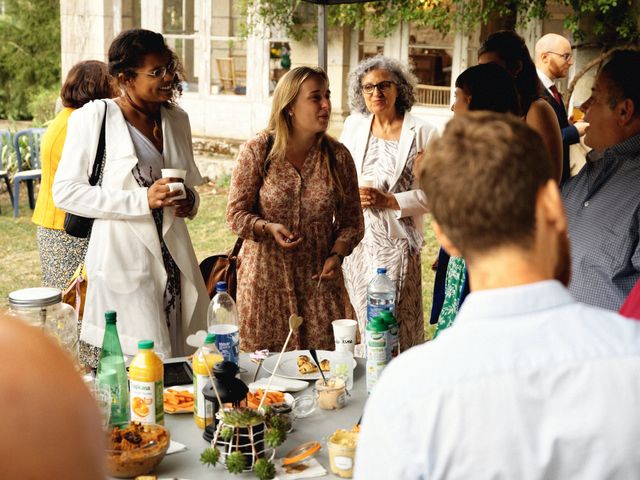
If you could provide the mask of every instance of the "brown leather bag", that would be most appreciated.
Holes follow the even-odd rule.
[[[228,288],[228,292],[235,301],[236,296],[238,257],[239,252],[243,243],[243,238],[238,238],[233,248],[227,252],[210,256],[204,259],[199,266],[205,282],[210,299],[215,295],[217,282],[222,281],[226,281]]]
[[[209,294],[210,300],[216,293],[216,284],[220,281],[226,281],[228,288],[228,292],[235,301],[236,297],[237,277],[237,269],[239,261],[238,256],[243,243],[243,239],[239,237],[236,242],[233,248],[225,253],[216,254],[206,258],[201,262],[199,266]],[[269,167],[269,162],[268,158],[272,148],[274,139],[272,135],[268,135],[263,170],[263,178]]]

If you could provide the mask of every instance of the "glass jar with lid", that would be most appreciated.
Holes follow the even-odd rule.
[[[14,291],[9,294],[9,315],[21,318],[30,324],[41,328],[55,338],[74,358],[78,359],[78,325],[74,309],[69,305],[62,302],[62,294],[59,289],[43,287],[29,288]]]

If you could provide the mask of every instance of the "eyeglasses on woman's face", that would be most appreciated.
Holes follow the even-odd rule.
[[[390,90],[393,84],[395,86],[395,82],[387,80],[376,83],[378,84],[367,83],[361,86],[362,92],[368,95],[374,94],[373,93],[376,88],[380,93],[384,93]]]
[[[172,75],[176,74],[177,68],[177,64],[175,60],[172,60],[168,65],[164,67],[160,67],[150,72],[135,72],[137,73],[146,75],[155,79],[160,79],[165,77],[168,73]]]

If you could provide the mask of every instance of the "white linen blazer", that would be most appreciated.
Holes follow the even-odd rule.
[[[407,163],[412,144],[415,138],[417,151],[420,155],[438,135],[437,129],[428,123],[414,116],[409,112],[405,112],[397,153],[394,175],[389,185],[390,190],[393,190]],[[406,232],[398,219],[411,216],[418,230],[422,235],[422,215],[427,212],[427,201],[425,193],[419,188],[417,178],[413,189],[403,192],[393,193],[400,207],[400,211],[387,210],[387,215],[389,227],[389,234],[391,238],[406,238]],[[372,123],[374,115],[350,114],[345,121],[340,140],[349,150],[354,160],[358,176],[362,176],[362,170]]]
[[[155,351],[168,355],[183,355],[185,351],[172,352],[170,338],[163,307],[163,297],[167,276],[164,266],[157,230],[148,203],[147,188],[139,187],[131,171],[138,161],[123,114],[113,100],[106,100],[106,158],[101,186],[91,186],[88,182],[94,159],[105,109],[103,101],[94,101],[75,111],[69,118],[66,141],[52,189],[55,205],[68,212],[95,219],[85,260],[88,284],[81,339],[95,346],[101,346],[104,333],[104,311],[115,310],[118,315],[118,332],[123,351],[127,355],[136,354],[138,340],[149,339],[155,341]],[[173,208],[163,208],[163,239],[181,273],[182,317],[181,332],[184,340],[189,333],[206,328],[206,315],[209,299],[184,220],[174,215]],[[187,169],[185,184],[190,187],[203,182],[193,158],[190,126],[187,114],[177,106],[169,109],[162,107],[163,151],[165,167]],[[199,200],[196,193],[196,209]]]

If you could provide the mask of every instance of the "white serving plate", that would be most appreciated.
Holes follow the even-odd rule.
[[[299,355],[305,355],[312,359],[308,350],[297,350],[284,353],[276,374],[281,377],[285,378],[310,381],[322,378],[320,372],[316,372],[307,374],[300,374],[298,370],[297,359]],[[274,354],[263,361],[262,367],[268,372],[272,374],[278,359],[278,355]],[[316,352],[320,362],[325,359],[332,360],[332,351],[318,350]],[[357,367],[355,359],[353,361],[353,368]],[[324,372],[326,376],[330,372]]]

